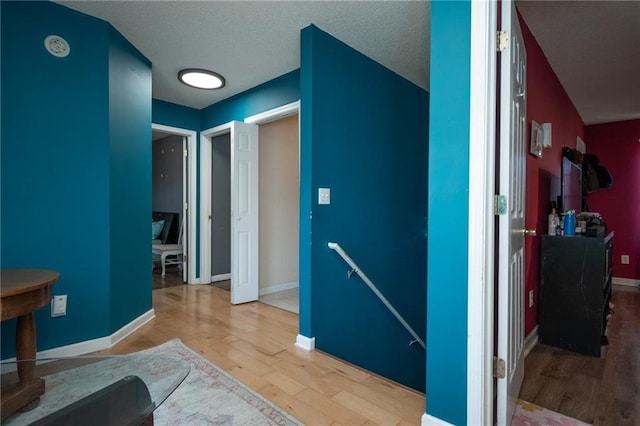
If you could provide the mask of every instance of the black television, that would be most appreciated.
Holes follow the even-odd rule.
[[[581,165],[573,163],[571,160],[564,156],[562,157],[561,174],[561,201],[560,212],[566,212],[573,209],[577,215],[582,212],[582,170]]]

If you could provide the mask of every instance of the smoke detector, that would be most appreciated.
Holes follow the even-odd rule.
[[[70,52],[70,47],[66,40],[61,37],[57,35],[50,35],[45,38],[44,43],[46,50],[54,56],[61,58],[68,56]]]

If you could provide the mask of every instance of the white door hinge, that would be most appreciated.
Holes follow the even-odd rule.
[[[188,210],[188,203],[184,203],[183,208],[184,210]]]
[[[507,197],[503,195],[496,195],[498,194],[494,195],[494,215],[502,215],[507,213]]]
[[[509,35],[507,31],[503,30],[497,32],[497,48],[498,52],[501,52],[505,50],[509,47]]]
[[[186,149],[184,149],[183,152],[184,157],[188,157],[188,150]]]
[[[494,356],[493,359],[493,374],[494,378],[504,378],[506,377],[505,370],[505,361],[502,359]]]

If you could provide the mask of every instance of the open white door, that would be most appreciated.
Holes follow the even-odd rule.
[[[249,124],[235,121],[231,123],[231,276],[231,304],[238,304],[258,300],[259,294],[259,227],[259,190],[258,185],[259,171],[258,126],[254,124]]]
[[[187,263],[189,258],[188,243],[188,225],[189,221],[187,220],[188,216],[188,163],[187,159],[188,145],[187,137],[183,136],[183,142],[182,146],[183,150],[183,163],[182,167],[183,175],[182,220],[180,225],[182,226],[181,234],[182,240],[178,242],[181,243],[183,247],[183,262],[182,266],[183,276],[183,282],[188,282],[188,270]]]
[[[508,44],[501,53],[500,90],[500,165],[499,194],[506,197],[506,211],[499,216],[498,310],[498,358],[504,362],[504,377],[497,380],[497,425],[510,425],[524,375],[524,237],[526,232],[524,228],[525,182],[526,153],[525,149],[526,109],[526,52],[513,0],[502,0],[502,31],[507,32]]]

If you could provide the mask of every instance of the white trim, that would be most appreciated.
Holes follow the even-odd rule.
[[[636,279],[631,279],[615,277],[612,277],[612,284],[616,285],[629,286],[636,287],[640,287],[640,280]]]
[[[187,262],[187,282],[190,284],[199,284],[200,280],[196,277],[195,258],[197,237],[196,232],[197,217],[196,213],[197,197],[197,146],[198,136],[196,131],[168,126],[152,123],[152,130],[156,130],[173,134],[180,136],[187,137],[187,150],[189,154],[187,158],[188,166],[188,180],[187,184],[188,188],[187,202],[190,207],[187,211],[187,245],[185,253],[189,256],[189,262]]]
[[[315,348],[315,337],[311,337],[311,338],[298,334],[296,338],[295,346],[307,351],[313,351]]]
[[[453,426],[452,424],[438,418],[430,415],[425,412],[422,417],[421,420],[421,425],[424,426]]]
[[[259,294],[261,296],[288,290],[298,288],[299,286],[299,281],[294,281],[296,282],[283,283],[270,286],[260,289]]]
[[[204,130],[200,132],[200,276],[201,284],[211,284],[211,220],[205,221],[204,218],[210,218],[211,214],[211,197],[212,161],[211,157],[212,153],[212,138],[221,135],[231,133],[231,122]]]
[[[526,357],[533,349],[537,344],[538,342],[538,326],[537,324],[534,328],[525,339],[524,344],[524,356]]]
[[[211,282],[217,282],[221,281],[230,280],[231,278],[231,273],[227,273],[225,274],[212,275],[211,278]]]
[[[42,351],[37,353],[37,358],[54,358],[78,356],[110,348],[151,320],[155,318],[155,314],[154,309],[151,309],[124,326],[120,329],[111,335],[72,344]]]
[[[105,336],[107,337],[102,337],[55,348],[37,352],[36,358],[52,358],[71,357],[78,356],[110,348],[111,336]]]
[[[300,100],[294,102],[248,117],[244,119],[244,123],[258,124],[262,124],[273,121],[293,115],[299,112],[300,106]]]
[[[467,424],[493,424],[493,386],[492,369],[494,330],[494,228],[493,199],[495,182],[496,92],[496,28],[497,12],[495,2],[471,2],[471,40],[470,63],[474,70],[470,69],[469,156],[468,286],[467,395]],[[423,424],[447,424],[424,413]]]
[[[148,322],[155,318],[155,312],[153,308],[148,311],[124,326],[120,329],[111,335],[111,346],[115,345]]]

